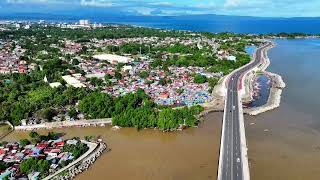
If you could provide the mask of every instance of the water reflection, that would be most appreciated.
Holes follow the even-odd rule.
[[[249,103],[243,105],[246,107],[251,108],[255,107],[259,107],[266,104],[268,100],[270,92],[271,82],[270,78],[268,76],[264,75],[258,75],[256,78],[253,90],[253,100]]]

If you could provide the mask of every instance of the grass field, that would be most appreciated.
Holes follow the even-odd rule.
[[[0,138],[5,135],[13,129],[10,128],[12,127],[7,124],[0,124]]]

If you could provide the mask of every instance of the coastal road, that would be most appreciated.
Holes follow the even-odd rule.
[[[239,110],[242,106],[239,96],[239,87],[241,87],[241,80],[244,73],[250,70],[259,65],[263,58],[264,54],[264,50],[273,44],[267,43],[255,50],[255,59],[251,63],[236,71],[229,77],[227,84],[227,94],[225,107],[221,140],[220,156],[219,165],[218,176],[218,180],[246,180],[250,178],[248,174],[245,177],[245,173],[250,173],[244,170],[249,167],[243,167],[244,165],[243,161],[248,161],[241,154],[243,150],[242,148],[247,148],[242,146],[244,137],[244,132],[241,132],[240,116],[244,117]]]

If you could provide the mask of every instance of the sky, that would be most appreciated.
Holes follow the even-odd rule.
[[[50,14],[69,13],[101,12],[109,14],[122,15],[168,16],[175,15],[213,14],[224,15],[250,16],[265,17],[320,17],[320,13],[319,9],[320,5],[320,0],[0,0],[0,14],[11,13],[46,13]]]

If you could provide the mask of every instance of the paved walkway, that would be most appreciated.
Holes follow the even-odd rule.
[[[50,122],[32,125],[20,126],[15,126],[14,130],[30,130],[43,129],[60,128],[64,127],[81,126],[95,126],[107,124],[111,124],[112,122],[112,118],[107,118],[103,119],[96,119],[84,120],[68,121],[54,122]]]
[[[86,144],[89,148],[89,150],[77,159],[66,166],[60,169],[56,172],[54,174],[50,175],[43,179],[44,180],[50,180],[65,170],[73,166],[85,158],[93,152],[96,148],[98,144],[89,142],[87,141],[81,140],[82,143]]]

